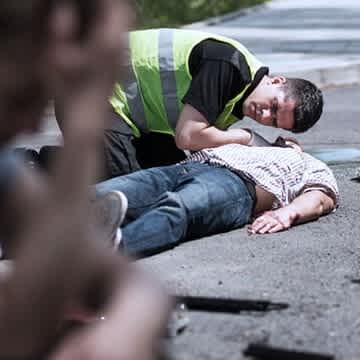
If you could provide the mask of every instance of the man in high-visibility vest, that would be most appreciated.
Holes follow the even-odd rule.
[[[129,60],[127,64],[127,79],[115,84],[114,93],[110,101],[112,108],[105,134],[104,141],[107,177],[128,173],[144,167],[174,163],[184,156],[183,150],[193,151],[233,143],[248,144],[252,133],[242,129],[227,129],[237,121],[247,116],[264,125],[286,129],[295,132],[304,132],[316,123],[322,112],[323,103],[321,91],[313,84],[303,79],[292,79],[281,76],[270,76],[268,68],[264,66],[243,46],[239,42],[221,36],[195,31],[170,29],[150,30],[129,32]]]

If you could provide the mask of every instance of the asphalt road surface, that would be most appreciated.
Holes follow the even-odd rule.
[[[286,232],[263,236],[248,236],[245,229],[239,230],[186,243],[172,250],[138,262],[140,266],[160,277],[171,292],[176,294],[255,299],[263,299],[290,304],[287,310],[259,313],[223,314],[219,313],[189,312],[190,324],[183,334],[175,338],[172,350],[175,359],[217,359],[238,360],[244,358],[242,352],[249,342],[265,342],[272,345],[293,349],[334,354],[337,359],[360,359],[360,285],[352,281],[360,278],[360,228],[359,217],[360,184],[350,181],[360,166],[357,162],[346,162],[332,167],[340,186],[341,204],[337,212],[314,222],[298,226]],[[360,86],[345,87],[325,91],[326,110],[319,124],[306,134],[297,136],[307,149],[332,148],[351,148],[360,149]],[[37,147],[59,141],[58,131],[51,117],[46,122],[43,133],[35,137],[19,139],[19,144]],[[264,135],[272,139],[283,132],[268,128],[253,126]],[[253,121],[244,120],[243,125],[247,126],[254,125]]]

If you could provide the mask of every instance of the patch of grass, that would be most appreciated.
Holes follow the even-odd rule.
[[[139,26],[143,28],[162,27],[175,27],[194,22],[203,20],[204,19],[225,14],[229,12],[263,3],[267,0],[136,0],[138,12]]]

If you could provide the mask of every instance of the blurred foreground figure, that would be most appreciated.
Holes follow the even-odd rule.
[[[51,0],[14,0],[0,2],[0,148],[1,239],[9,253],[15,260],[15,268],[0,282],[0,359],[38,359],[44,357],[51,360],[98,359],[124,359],[128,360],[155,359],[158,342],[167,316],[168,300],[158,288],[142,275],[128,265],[125,259],[114,258],[101,240],[106,235],[89,226],[89,195],[87,191],[96,174],[99,136],[107,106],[107,98],[111,93],[114,76],[118,76],[118,64],[122,46],[120,34],[127,30],[128,8],[120,0]],[[67,146],[55,161],[51,179],[39,172],[23,168],[5,149],[7,142],[20,132],[36,130],[48,99],[60,94],[68,99],[64,118],[68,133]],[[99,313],[105,321],[96,321],[59,341],[58,334],[65,317],[75,311]]]

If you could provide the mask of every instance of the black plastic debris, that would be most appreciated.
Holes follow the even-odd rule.
[[[350,179],[350,180],[354,182],[359,182],[360,184],[360,176],[357,176]]]
[[[252,357],[256,359],[263,360],[334,360],[335,358],[333,355],[317,353],[309,352],[304,352],[273,347],[263,344],[249,344],[247,349],[242,353],[246,356]]]
[[[259,312],[276,311],[288,309],[289,305],[285,303],[275,303],[265,300],[236,299],[215,298],[209,297],[183,296],[178,296],[177,299],[178,303],[184,303],[188,310],[197,311],[215,312],[224,313],[239,313],[243,311],[252,311]]]

